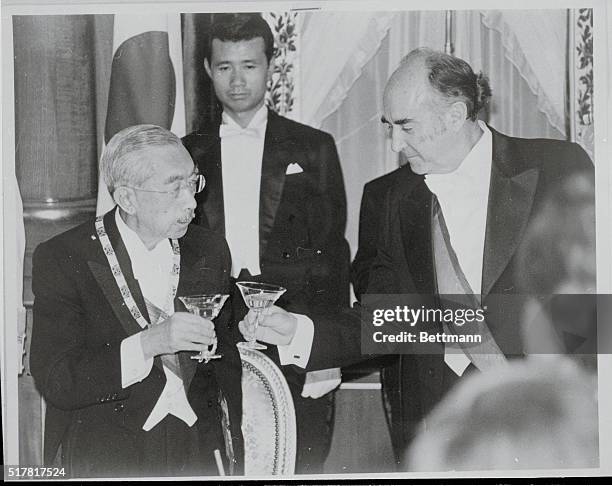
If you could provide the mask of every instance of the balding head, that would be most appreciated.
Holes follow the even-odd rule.
[[[391,76],[385,88],[384,95],[384,104],[390,103],[392,98],[401,97],[406,101],[419,104],[431,101],[433,93],[430,86],[427,76],[426,66],[424,56],[416,55],[411,56],[411,53],[403,59],[400,65]]]
[[[486,78],[481,74],[475,74],[469,64],[463,60],[445,53],[426,48],[418,48],[406,55],[398,68],[393,74],[390,81],[395,79],[394,83],[409,82],[417,80],[425,82],[426,87],[430,89],[429,93],[440,103],[451,104],[458,101],[465,103],[469,120],[475,121],[479,112],[487,103],[491,95],[490,87]]]
[[[479,138],[482,132],[476,121],[477,114],[490,94],[486,80],[482,75],[476,76],[466,61],[426,48],[420,48],[410,52],[392,75],[385,89],[383,99],[384,113],[383,120],[391,129],[392,150],[403,153],[408,160],[413,171],[418,174],[447,173],[456,169]]]

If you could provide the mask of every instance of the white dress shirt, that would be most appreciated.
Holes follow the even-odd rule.
[[[170,316],[174,313],[174,304],[172,299],[168,300],[170,283],[170,278],[173,261],[173,252],[169,240],[165,239],[161,241],[150,251],[146,248],[139,236],[125,224],[117,210],[115,216],[118,229],[131,261],[133,273],[145,298]],[[163,369],[166,376],[166,384],[156,404],[142,428],[147,431],[151,429],[162,420],[166,415],[171,414],[184,421],[187,425],[191,426],[196,422],[197,418],[187,399],[182,379],[164,366]],[[123,389],[141,381],[148,376],[153,365],[153,358],[145,359],[140,338],[142,333],[137,333],[123,340],[121,344],[121,363],[122,383]]]
[[[232,276],[237,277],[243,267],[248,270],[252,276],[261,274],[259,252],[259,215],[260,189],[263,155],[268,114],[265,104],[257,111],[247,127],[243,128],[224,111],[220,128],[223,190],[225,221],[225,234],[232,258]],[[313,323],[307,316],[294,314],[298,320],[297,332],[290,345],[278,347],[281,365],[292,364],[305,367],[309,357],[314,329]],[[340,370],[307,373],[303,395],[317,398],[340,384]]]
[[[232,257],[232,276],[237,277],[242,268],[248,269],[252,276],[261,274],[259,255],[259,210],[262,163],[268,111],[264,104],[255,114],[248,126],[243,129],[226,113],[222,113],[222,125],[220,125],[222,171],[225,224],[225,234]]]
[[[484,248],[492,156],[492,135],[485,123],[478,121],[483,133],[461,164],[454,172],[442,174],[429,174],[424,177],[429,190],[437,196],[450,237],[451,245],[457,256],[459,263],[474,294],[480,294],[481,290]]]
[[[437,196],[448,231],[452,248],[455,252],[461,268],[474,294],[479,295],[482,290],[482,275],[488,200],[492,159],[492,134],[484,122],[478,121],[479,125],[483,132],[480,138],[460,165],[454,172],[442,174],[429,174],[424,177],[429,190]],[[458,351],[460,347],[447,344],[445,348],[445,362],[457,375],[461,376],[471,361],[466,355]]]

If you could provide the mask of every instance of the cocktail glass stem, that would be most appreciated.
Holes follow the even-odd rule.
[[[246,305],[255,315],[253,325],[248,327],[248,335],[245,335],[246,339],[246,343],[238,343],[244,346],[253,349],[266,349],[266,346],[257,342],[256,336],[256,332],[261,320],[261,313],[266,309],[271,307],[276,301],[286,290],[285,288],[275,285],[258,282],[236,282]]]
[[[179,297],[190,313],[212,320],[217,317],[228,296],[223,294],[202,294],[198,295]],[[206,364],[212,359],[217,359],[223,356],[216,353],[217,347],[217,339],[215,335],[213,343],[206,347],[208,348],[195,355],[191,356],[191,359],[197,359],[200,364],[204,360]]]
[[[249,343],[254,344],[256,343],[256,332],[259,326],[260,322],[261,311],[257,310],[258,311],[254,311],[255,317],[254,322],[251,328],[252,332],[249,336],[248,341]]]

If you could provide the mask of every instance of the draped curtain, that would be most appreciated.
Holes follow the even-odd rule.
[[[302,88],[302,113],[301,120],[305,123],[318,128],[323,120],[341,105],[354,82],[359,78],[366,63],[378,50],[382,40],[387,34],[394,14],[389,12],[317,12],[312,14],[302,35],[302,48],[300,59],[303,66],[301,82]]]
[[[310,13],[303,36],[301,59],[304,64],[311,58],[317,69],[303,68],[309,77],[302,76],[302,120],[332,133],[337,143],[347,188],[348,217],[346,234],[353,256],[357,245],[360,200],[364,183],[396,168],[404,162],[390,150],[390,142],[380,121],[384,86],[404,55],[416,47],[425,46],[441,50],[445,42],[445,11],[413,11],[388,13],[368,12],[352,14],[342,13]],[[470,63],[476,71],[482,71],[489,77],[493,91],[492,101],[482,118],[498,130],[513,136],[566,139],[567,41],[567,10],[549,11],[522,11],[514,13],[479,11],[459,11],[454,14],[454,32],[455,54]],[[336,42],[332,45],[327,37],[333,24]],[[345,34],[350,29],[353,35]]]

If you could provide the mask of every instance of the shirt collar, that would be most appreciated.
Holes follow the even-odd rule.
[[[267,124],[268,116],[268,111],[265,102],[257,111],[248,125],[245,129],[252,128],[259,128],[263,127]],[[241,128],[237,122],[229,115],[224,111],[222,114],[222,123],[234,127]]]
[[[473,187],[480,187],[480,182],[484,186],[488,187],[488,178],[490,175],[490,170],[484,170],[483,164],[485,160],[490,165],[492,157],[492,136],[491,132],[485,123],[478,119],[478,123],[483,132],[480,138],[473,147],[456,170],[450,173],[438,174],[429,174],[425,176],[425,181],[430,191],[437,195],[469,189]]]
[[[151,262],[154,261],[159,264],[172,259],[172,249],[168,239],[164,239],[157,244],[153,249],[148,250],[137,233],[126,224],[121,216],[118,208],[115,213],[115,219],[119,233],[130,257],[133,272],[136,279],[145,275],[150,271]]]

